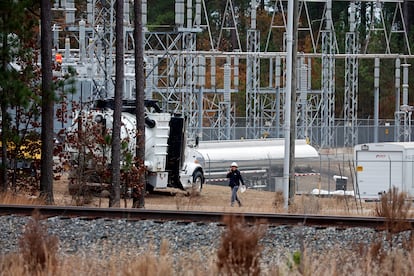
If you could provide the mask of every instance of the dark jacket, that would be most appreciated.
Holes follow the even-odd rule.
[[[228,172],[227,174],[227,178],[229,178],[229,185],[232,189],[235,186],[240,186],[240,183],[244,185],[244,182],[239,170],[237,168],[236,170]]]

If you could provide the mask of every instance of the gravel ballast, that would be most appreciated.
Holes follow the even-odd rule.
[[[59,249],[61,254],[85,254],[102,258],[108,255],[111,250],[121,250],[126,254],[133,256],[147,252],[151,248],[157,253],[162,240],[168,241],[172,259],[176,260],[189,254],[203,258],[211,258],[216,252],[220,245],[222,233],[227,229],[223,224],[213,223],[189,223],[171,221],[161,222],[147,220],[137,221],[97,219],[91,220],[76,218],[65,218],[53,217],[40,221],[47,226],[49,234],[57,236],[59,240]],[[327,228],[318,228],[302,226],[269,226],[260,242],[263,248],[261,261],[264,266],[274,266],[285,260],[288,255],[305,248],[314,252],[321,252],[332,249],[352,249],[357,245],[368,244],[375,240],[386,240],[386,233],[367,228],[349,228],[345,229]],[[5,254],[18,251],[19,240],[30,217],[12,216],[1,216],[0,221],[0,246],[1,254]],[[401,246],[403,240],[409,237],[410,232],[403,232],[396,236],[396,244]]]

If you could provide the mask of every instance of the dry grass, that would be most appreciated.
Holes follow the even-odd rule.
[[[201,204],[201,194],[197,191],[193,189],[192,189],[187,192],[180,192],[175,195],[175,199],[176,209],[179,210],[190,210],[195,206],[200,206]]]
[[[260,267],[259,262],[261,255],[262,248],[259,244],[259,241],[265,233],[265,228],[259,224],[252,227],[246,226],[242,217],[232,216],[227,216],[223,219],[226,226],[226,230],[222,236],[221,245],[217,253],[218,258],[217,265],[220,275],[254,275],[252,276],[260,275]]]
[[[46,267],[51,268],[56,267],[57,263],[57,259],[58,241],[57,237],[53,236],[49,236],[47,233],[47,227],[41,223],[40,219],[40,215],[38,211],[35,211],[32,218],[26,226],[25,230],[19,242],[20,252],[29,270],[33,272],[40,271],[44,270]]]
[[[292,202],[289,207],[289,213],[310,214],[320,214],[321,212],[321,199],[315,196],[296,196],[292,201]]]
[[[275,212],[283,212],[284,210],[284,197],[283,192],[277,191],[279,192],[275,192],[274,197],[273,205],[275,210]]]
[[[349,197],[339,196],[327,197],[323,198],[315,195],[297,195],[291,201],[289,205],[289,213],[302,214],[321,214],[344,215],[354,215],[360,213],[360,210],[358,210],[356,202],[353,198]],[[274,192],[274,198],[273,202],[274,212],[279,213],[283,213],[287,211],[284,208],[284,197],[282,192]]]
[[[286,261],[286,264],[277,267],[267,275],[364,275],[368,276],[385,275],[412,275],[412,270],[414,266],[413,258],[414,256],[412,251],[407,253],[400,250],[386,250],[382,247],[378,248],[381,253],[370,251],[371,246],[367,245],[361,252],[337,248],[327,251],[322,254],[314,252],[303,252],[303,255],[297,254],[302,258],[296,257],[296,262],[294,255]]]
[[[205,211],[222,212],[263,213],[285,213],[300,214],[333,215],[366,216],[378,215],[378,205],[374,202],[359,202],[356,198],[339,196],[331,197],[321,197],[314,195],[297,195],[290,202],[288,211],[284,209],[284,204],[283,193],[279,192],[271,192],[249,189],[244,193],[238,194],[243,204],[242,208],[236,207],[230,207],[230,200],[231,192],[230,187],[205,184],[201,193],[193,192],[186,192],[176,189],[166,189],[164,194],[149,194],[145,199],[145,208],[152,210],[184,210]],[[54,196],[55,204],[61,206],[70,206],[105,207],[109,206],[108,196],[94,197],[79,197],[77,201],[68,191],[68,180],[66,175],[63,175],[61,179],[54,182]],[[42,200],[32,196],[22,195],[15,195],[11,193],[0,194],[0,204],[28,204],[41,205],[45,203]],[[132,199],[125,199],[121,207],[128,208],[132,206]],[[408,214],[414,212],[407,204]]]
[[[175,189],[166,189],[165,194],[149,194],[145,199],[145,208],[152,210],[187,210],[202,211],[258,213],[284,213],[334,215],[371,215],[375,214],[376,204],[372,202],[368,203],[364,203],[356,202],[355,198],[345,198],[340,196],[327,198],[310,195],[299,195],[294,197],[289,206],[289,211],[284,209],[284,201],[282,192],[271,192],[249,189],[244,193],[238,194],[243,204],[242,208],[236,207],[230,207],[230,201],[231,191],[229,187],[205,184],[201,193],[186,192]],[[107,196],[95,197],[84,197],[75,198],[68,192],[68,182],[67,178],[64,174],[61,180],[54,182],[54,200],[56,205],[61,206],[69,206],[108,207],[109,205]],[[0,204],[29,204],[42,205],[43,201],[36,198],[22,195],[15,195],[8,193],[6,194],[0,194]],[[121,207],[128,208],[132,206],[132,199],[126,199]]]
[[[0,269],[2,275],[54,275],[59,267],[57,254],[58,248],[58,241],[57,237],[47,235],[47,229],[41,222],[39,212],[35,211],[31,219],[26,226],[24,232],[19,241],[19,250],[18,254],[12,254],[4,256],[1,260],[0,265]]]
[[[9,191],[8,192],[0,193],[0,203],[2,204],[23,205],[43,205],[46,203],[43,199],[20,194],[16,194]]]

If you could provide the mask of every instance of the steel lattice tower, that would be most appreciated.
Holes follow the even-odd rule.
[[[296,136],[300,139],[304,139],[308,138],[308,130],[310,118],[309,110],[308,110],[310,106],[308,102],[308,94],[310,90],[310,86],[309,79],[311,67],[310,64],[306,64],[306,61],[304,57],[300,57],[298,64],[298,83],[297,88],[298,86],[298,95],[296,105],[297,112],[296,119],[296,129],[297,127]]]
[[[321,133],[321,147],[334,147],[334,129],[333,131],[335,120],[335,65],[335,34],[332,29],[331,8],[331,1],[327,0],[326,23],[325,31],[322,31],[322,101],[321,120],[322,118]]]
[[[246,59],[246,70],[247,68],[246,77],[246,120],[247,118],[246,127],[246,138],[256,138],[260,136],[262,122],[261,109],[262,99],[259,88],[260,84],[260,60],[258,56],[260,49],[260,42],[259,44],[260,36],[260,31],[251,28],[248,32],[248,41],[247,48],[249,53]]]
[[[357,33],[355,30],[355,4],[351,2],[350,15],[350,32],[346,33],[345,49],[346,53],[345,64],[345,80],[344,103],[344,135],[345,139],[344,144],[346,146],[355,146],[358,141],[357,113],[358,109],[358,60],[357,56],[358,50],[358,38]]]

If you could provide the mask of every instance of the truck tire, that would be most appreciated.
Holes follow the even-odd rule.
[[[146,186],[146,192],[150,193],[154,191],[154,186],[151,185],[147,183]]]
[[[203,181],[203,176],[202,172],[198,171],[196,172],[195,173],[193,179],[193,184],[192,188],[193,192],[198,193],[200,193],[202,189]]]

